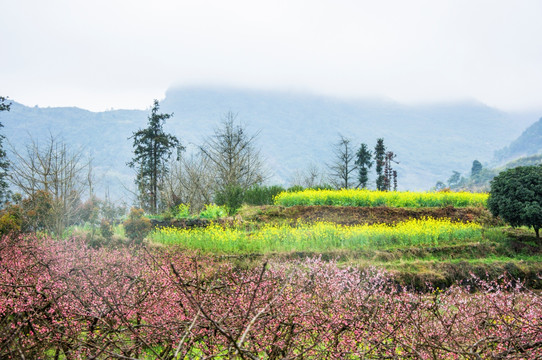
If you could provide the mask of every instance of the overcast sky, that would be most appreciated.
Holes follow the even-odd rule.
[[[115,108],[148,108],[154,98],[163,98],[169,86],[213,85],[309,92],[344,97],[384,97],[406,103],[422,103],[474,99],[504,110],[542,109],[542,1],[419,0],[415,1],[309,0],[266,1],[250,0],[182,1],[150,0],[64,0],[0,0],[0,95],[31,106],[76,106],[92,110]]]

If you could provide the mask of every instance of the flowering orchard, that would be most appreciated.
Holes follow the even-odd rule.
[[[284,206],[305,205],[360,206],[372,207],[377,206],[400,207],[410,207],[414,208],[427,207],[435,207],[452,206],[456,207],[479,206],[486,206],[488,194],[484,193],[456,192],[418,192],[376,191],[361,189],[319,190],[308,189],[297,192],[282,192],[275,197],[275,204]]]
[[[416,293],[397,287],[389,276],[376,270],[360,271],[315,259],[286,263],[271,263],[247,270],[235,269],[210,257],[192,256],[178,252],[138,247],[116,249],[91,249],[76,239],[63,242],[33,236],[3,237],[0,241],[0,358],[5,359],[91,359],[208,359],[213,358],[248,359],[383,359],[467,359],[506,358],[529,359],[542,357],[542,301],[539,295],[504,277],[495,283],[472,278],[469,283],[430,293]]]

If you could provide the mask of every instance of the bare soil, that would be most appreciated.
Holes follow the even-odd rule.
[[[382,207],[349,207],[327,206],[295,206],[291,207],[269,206],[261,206],[252,214],[247,216],[247,219],[258,222],[270,222],[280,220],[289,220],[296,221],[301,220],[306,222],[325,221],[332,222],[343,225],[370,224],[381,223],[395,223],[411,219],[418,219],[427,217],[438,218],[448,218],[453,221],[470,222],[482,222],[486,223],[496,222],[487,209],[471,207],[465,208],[456,208],[452,206],[436,208],[404,208]]]

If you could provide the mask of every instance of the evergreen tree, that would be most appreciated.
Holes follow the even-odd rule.
[[[385,159],[386,149],[384,143],[384,138],[379,138],[375,147],[374,158],[375,156],[376,174],[376,186],[377,190],[384,190],[385,182],[385,176],[383,172],[385,164]]]
[[[9,164],[5,150],[3,148],[3,140],[6,138],[0,134],[0,207],[8,200],[10,193],[8,189],[9,187],[7,180]],[[7,98],[0,96],[0,112],[10,110],[11,104],[7,100]],[[4,126],[0,122],[0,128]]]
[[[481,174],[480,173],[482,169],[482,165],[478,160],[474,160],[472,166],[471,172],[471,176],[473,176],[473,177],[479,174]]]
[[[448,185],[450,188],[454,188],[455,186],[460,184],[461,180],[461,175],[459,172],[455,171],[453,171],[453,173],[448,180]]]
[[[356,159],[355,163],[358,167],[358,183],[359,181],[358,187],[363,188],[367,188],[368,176],[368,170],[372,167],[373,163],[371,160],[372,158],[372,153],[366,144],[362,143],[359,149],[356,154]]]
[[[9,111],[11,106],[11,103],[7,103],[7,98],[0,96],[0,111]]]
[[[148,127],[134,132],[130,139],[133,139],[134,157],[128,164],[129,167],[136,168],[137,173],[135,182],[138,187],[140,201],[143,207],[153,213],[157,212],[159,203],[158,202],[161,180],[163,176],[168,172],[167,160],[172,156],[173,149],[177,149],[177,155],[184,149],[181,145],[179,140],[175,136],[165,133],[163,129],[163,124],[174,114],[158,114],[159,106],[158,100],[154,100],[151,114],[148,118]]]

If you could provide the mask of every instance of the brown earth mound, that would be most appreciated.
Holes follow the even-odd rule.
[[[262,206],[258,210],[251,218],[251,220],[266,222],[283,219],[296,221],[300,220],[308,222],[323,221],[327,221],[345,225],[385,223],[394,223],[404,221],[410,219],[418,219],[426,217],[439,218],[448,218],[453,221],[470,222],[490,222],[495,221],[491,216],[487,209],[470,207],[466,208],[456,208],[452,206],[436,208],[404,208],[382,207],[349,207],[327,206],[295,206],[291,207],[269,206]]]

